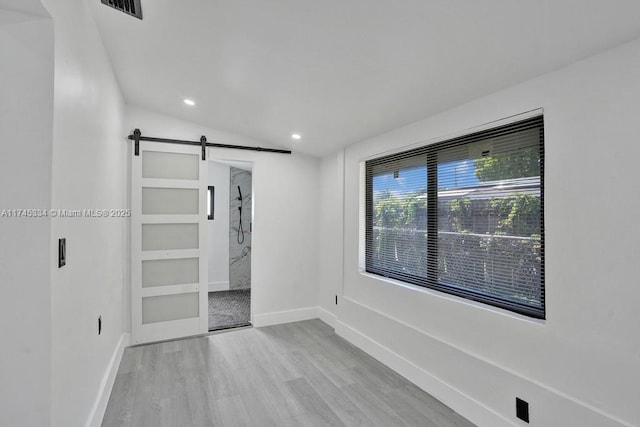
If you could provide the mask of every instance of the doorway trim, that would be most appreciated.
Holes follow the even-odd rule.
[[[251,172],[251,211],[250,224],[245,224],[245,231],[250,233],[252,247],[255,240],[255,235],[253,226],[255,214],[256,199],[255,198],[255,181],[256,161],[235,158],[230,155],[220,156],[216,156],[216,150],[209,150],[207,160],[210,165],[215,163],[224,165],[230,168],[240,168]],[[209,283],[209,292],[230,290],[231,278],[229,267],[230,254],[227,251],[225,262],[228,274],[225,280],[218,280],[215,275],[208,276],[217,280]],[[254,271],[255,264],[254,257],[251,256],[250,268],[251,282],[249,321],[248,325],[254,325],[254,305],[255,300],[254,285]],[[224,194],[219,202],[227,204],[232,196],[230,192]],[[229,232],[231,225],[229,223],[225,230],[226,235],[230,237],[226,245],[228,250],[231,239]],[[214,253],[210,236],[207,234],[207,241],[209,245],[209,254]],[[209,179],[207,185],[213,185],[211,181],[211,169]],[[225,286],[225,288],[216,289],[216,285]],[[223,193],[222,189],[216,189],[216,193]],[[236,327],[244,327],[248,324],[243,324]],[[230,212],[224,212],[228,219],[229,213]],[[228,181],[229,188],[232,181]],[[216,213],[220,214],[219,208]],[[216,218],[220,218],[219,214]]]

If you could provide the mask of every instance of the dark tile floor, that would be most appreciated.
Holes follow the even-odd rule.
[[[227,328],[240,325],[247,325],[250,321],[250,289],[244,289],[240,290],[236,290],[209,292],[208,297],[208,318],[209,330],[213,330]]]

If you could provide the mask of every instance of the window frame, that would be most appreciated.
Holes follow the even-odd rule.
[[[503,309],[537,319],[546,319],[545,264],[544,196],[544,174],[545,168],[544,153],[544,115],[537,115],[533,117],[498,126],[397,153],[371,159],[365,162],[365,261],[365,271],[371,274],[431,289]],[[507,300],[438,281],[438,191],[437,187],[438,177],[438,153],[443,150],[470,144],[493,137],[519,132],[534,128],[540,128],[540,245],[540,271],[540,308]],[[376,266],[372,259],[372,253],[374,235],[373,230],[373,170],[375,166],[417,156],[426,156],[427,178],[427,265],[436,267],[428,268],[426,277],[401,273]]]

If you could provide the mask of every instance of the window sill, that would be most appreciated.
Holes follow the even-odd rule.
[[[533,324],[542,326],[546,325],[547,319],[539,319],[520,314],[504,309],[468,299],[429,288],[370,273],[360,267],[359,274],[362,276],[372,280],[401,287],[411,291],[426,295],[430,297],[443,299],[455,303],[461,304],[508,318]]]

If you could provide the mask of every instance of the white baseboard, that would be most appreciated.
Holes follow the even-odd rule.
[[[557,425],[558,420],[572,420],[571,425],[595,427],[610,426],[631,426],[636,424],[617,417],[573,396],[524,376],[446,343],[436,337],[427,334],[397,319],[388,316],[351,299],[343,296],[340,315],[336,320],[336,333],[400,374],[480,427],[513,427],[523,425],[515,416],[514,399],[516,395],[529,401],[534,409],[535,425]],[[421,366],[420,361],[429,361]]]
[[[505,419],[498,414],[490,410],[483,405],[436,377],[384,346],[337,319],[335,329],[337,334],[415,384],[433,396],[446,403],[454,401],[458,403],[453,409],[479,426],[515,426],[515,424]],[[467,410],[460,410],[463,406]],[[463,401],[464,405],[459,404]]]
[[[86,427],[99,427],[102,422],[116,376],[125,348],[130,345],[131,337],[129,333],[123,333],[120,338],[108,365],[100,385],[97,396],[86,423]]]
[[[210,292],[223,291],[229,290],[229,281],[221,281],[217,282],[209,282],[208,287],[208,291]]]
[[[260,314],[254,314],[253,319],[253,326],[260,327],[278,324],[287,323],[311,319],[319,318],[318,307],[309,307],[305,308]]]
[[[329,311],[322,307],[318,307],[318,317],[324,322],[335,329],[337,324],[337,316]]]

